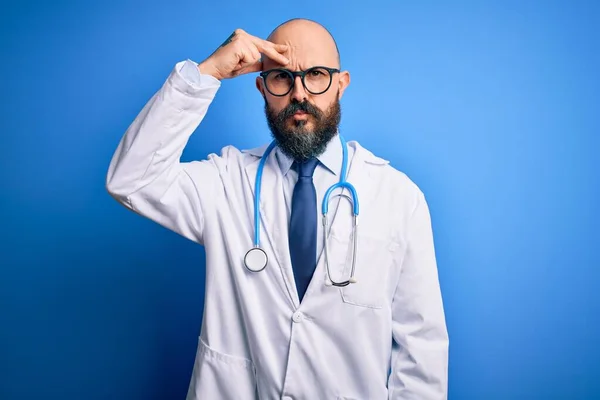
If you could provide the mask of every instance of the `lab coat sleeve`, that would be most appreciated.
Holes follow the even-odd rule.
[[[106,187],[111,196],[127,208],[197,243],[203,243],[204,216],[211,203],[211,198],[220,182],[218,170],[210,160],[181,163],[180,158],[190,137],[203,119],[220,86],[220,81],[208,75],[201,75],[191,59],[176,64],[162,86],[145,105],[123,135],[111,159],[106,178]]]
[[[401,264],[401,271],[393,299],[393,357],[388,386],[390,400],[438,400],[447,399],[448,353],[449,343],[438,276],[429,208],[423,195],[419,192],[414,210],[408,222],[406,232],[406,248],[399,257]]]

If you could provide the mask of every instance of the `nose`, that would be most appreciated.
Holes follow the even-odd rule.
[[[301,77],[297,76],[296,75],[294,83],[294,86],[291,92],[291,96],[292,100],[301,103],[307,100],[308,94],[303,85]]]

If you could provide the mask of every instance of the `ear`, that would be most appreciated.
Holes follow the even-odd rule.
[[[267,97],[266,96],[265,92],[264,83],[263,79],[259,76],[257,76],[255,82],[257,90],[262,94],[263,98]]]
[[[339,76],[338,84],[339,90],[339,99],[341,99],[345,90],[348,86],[350,83],[350,73],[347,71],[343,71],[338,74]]]

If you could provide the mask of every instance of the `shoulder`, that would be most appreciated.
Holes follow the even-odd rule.
[[[390,161],[374,154],[373,152],[365,148],[358,141],[349,141],[348,143],[354,150],[358,160],[364,164],[364,168],[368,169],[369,175],[380,183],[380,185],[384,185],[391,191],[393,195],[405,198],[409,197],[417,200],[425,195],[422,191],[415,181],[414,181],[403,171],[398,169],[392,165]]]
[[[234,145],[228,145],[224,146],[218,151],[209,153],[204,161],[211,164],[222,170],[228,170],[235,168],[244,167],[253,162],[260,160],[270,143],[266,143],[257,147],[251,148],[241,148]]]

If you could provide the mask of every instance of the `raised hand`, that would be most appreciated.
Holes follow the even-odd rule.
[[[289,46],[282,44],[275,44],[247,33],[241,29],[236,29],[219,48],[218,48],[205,60],[198,65],[200,72],[204,74],[209,74],[219,80],[231,78],[248,73],[262,71],[262,66],[261,53],[265,55],[274,61],[282,65],[288,64],[289,60],[283,55],[287,50]]]

